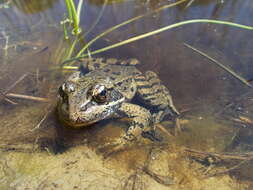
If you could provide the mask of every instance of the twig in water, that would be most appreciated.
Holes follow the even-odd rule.
[[[253,152],[243,153],[236,153],[232,154],[226,153],[215,153],[200,151],[192,149],[186,148],[183,150],[190,154],[193,158],[197,158],[199,160],[200,157],[200,160],[205,160],[209,157],[210,157],[215,160],[216,164],[223,162],[234,161],[240,161],[239,163],[227,169],[213,173],[213,174],[206,175],[205,178],[207,177],[211,177],[224,174],[236,169],[237,169],[242,165],[248,162],[253,160]]]
[[[9,37],[3,30],[2,35],[4,36],[5,40],[5,47],[3,48],[4,50],[4,57],[8,58],[8,54],[9,44]],[[6,63],[5,61],[4,63]]]
[[[187,8],[191,6],[195,0],[190,0],[187,4],[185,8]]]
[[[171,177],[167,176],[162,176],[155,173],[146,167],[144,167],[142,171],[148,175],[157,182],[166,186],[169,186],[175,184],[174,180]]]
[[[103,6],[96,19],[89,29],[87,30],[89,31],[85,32],[84,36],[87,36],[95,27],[99,22],[100,21],[106,7],[108,0],[105,0],[103,4]]]
[[[18,104],[17,103],[11,100],[7,97],[6,96],[5,94],[0,91],[0,95],[4,98],[4,100],[14,105]]]
[[[246,97],[252,95],[253,91],[252,93],[252,90],[249,91],[244,94],[243,94],[240,96],[236,98],[235,99],[233,102],[228,104],[224,106],[224,108],[217,112],[215,115],[220,115],[221,114],[226,110],[242,100]]]
[[[158,123],[154,125],[156,126],[155,127],[159,128],[160,130],[170,137],[175,137],[173,135],[164,128],[164,126]]]
[[[37,97],[25,95],[19,94],[9,93],[5,95],[8,97],[10,97],[23,99],[32,100],[42,102],[49,102],[49,99],[40,97]]]
[[[27,153],[31,153],[35,152],[33,150],[33,148],[31,144],[11,144],[13,145],[7,144],[0,144],[0,150],[6,152],[13,152],[11,151],[18,152]]]
[[[28,76],[28,73],[23,74],[17,81],[16,81],[7,89],[5,90],[4,94],[6,94],[10,91],[19,83],[23,80]]]
[[[47,119],[48,115],[52,112],[53,108],[50,106],[47,110],[47,111],[43,117],[40,121],[34,128],[30,130],[32,132],[36,130],[41,128],[42,123]]]
[[[36,82],[37,88],[39,85],[39,78],[40,72],[38,67],[36,70]]]
[[[13,100],[7,99],[6,94],[11,90],[19,83],[26,78],[28,74],[27,73],[23,75],[16,81],[7,89],[2,93],[1,91],[0,93],[2,97],[0,97],[0,101],[3,99],[9,102],[9,103],[16,104],[18,103],[11,101]]]
[[[240,81],[244,84],[249,87],[252,87],[252,85],[245,79],[237,74],[232,70],[222,64],[213,58],[209,56],[205,53],[193,47],[188,44],[184,43],[185,46],[193,50],[201,55],[215,63],[221,68],[229,73],[234,77]]]
[[[207,175],[205,178],[210,177],[212,177],[224,174],[232,171],[233,170],[237,169],[238,168],[242,165],[251,160],[253,159],[248,159],[250,160],[244,160],[242,161],[238,164],[234,166],[219,172],[215,172],[217,173]]]
[[[221,153],[207,152],[201,151],[188,148],[186,148],[183,150],[189,153],[194,156],[195,153],[196,157],[200,157],[197,155],[201,155],[206,157],[210,156],[218,159],[219,160],[252,160],[253,158],[253,152],[244,153],[238,154],[240,153],[236,154]]]

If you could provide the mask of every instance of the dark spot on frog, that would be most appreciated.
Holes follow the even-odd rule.
[[[112,72],[112,74],[117,75],[121,75],[121,73],[119,72]]]
[[[107,68],[108,69],[104,69],[104,72],[110,72],[111,70]]]
[[[100,64],[98,63],[94,63],[94,67],[97,68],[99,68]]]
[[[79,76],[80,77],[84,76],[88,71],[88,70],[82,63],[79,68],[80,73]]]
[[[120,86],[124,83],[122,82],[120,82],[119,81],[118,86]]]

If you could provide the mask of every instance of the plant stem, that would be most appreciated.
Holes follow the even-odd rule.
[[[207,58],[213,62],[221,68],[229,73],[234,77],[240,81],[244,84],[248,86],[248,87],[252,87],[250,83],[242,77],[234,72],[233,70],[225,66],[216,60],[205,53],[193,47],[188,44],[184,43],[185,46],[193,50],[203,56]]]
[[[89,53],[92,55],[97,54],[114,48],[130,43],[147,37],[163,32],[167,30],[185,25],[195,23],[209,23],[226,25],[240,28],[249,30],[253,30],[253,27],[251,26],[244,25],[226,21],[215,20],[205,19],[196,19],[192,20],[188,20],[180,22],[173,24],[167,26],[150,32],[140,35],[133,37],[115,44],[99,49]],[[85,54],[83,56],[77,57],[74,60],[78,58],[86,57],[89,55]],[[80,55],[80,54],[81,53],[77,54]],[[69,61],[71,61],[70,59]]]

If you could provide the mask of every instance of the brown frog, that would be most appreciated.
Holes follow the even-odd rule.
[[[179,115],[179,113],[175,107],[168,89],[163,85],[156,74],[152,71],[148,71],[144,74],[137,69],[136,66],[140,62],[135,59],[124,60],[96,58],[88,58],[83,60],[80,71],[72,74],[62,85],[59,89],[59,93],[58,112],[60,120],[72,127],[77,128],[83,127],[102,120],[115,117],[127,117],[131,119],[129,127],[127,131],[119,140],[116,144],[125,144],[134,139],[140,137],[143,132],[150,131],[155,124],[163,120],[164,116],[168,114],[176,121]],[[142,104],[135,104],[136,100],[140,101]]]

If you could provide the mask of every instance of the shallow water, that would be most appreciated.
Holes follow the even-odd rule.
[[[233,121],[241,115],[252,119],[252,94],[247,86],[226,72],[209,60],[188,48],[183,43],[189,44],[211,56],[233,70],[248,81],[253,78],[252,65],[253,35],[252,31],[221,25],[197,23],[183,26],[96,55],[94,57],[138,58],[143,64],[139,67],[141,71],[151,70],[156,72],[164,83],[170,90],[176,106],[182,113],[182,120],[186,120],[183,133],[177,138],[169,138],[169,142],[202,150],[223,152],[228,151],[252,151],[252,123]],[[60,23],[66,10],[64,1],[49,0],[45,1],[25,0],[18,0],[14,1],[0,1],[0,91],[4,92],[21,77],[25,75],[24,79],[8,92],[39,97],[48,98],[50,103],[11,98],[18,105],[13,105],[2,98],[0,105],[1,127],[0,144],[13,144],[32,143],[39,137],[50,137],[57,139],[52,147],[53,151],[63,152],[74,144],[82,144],[85,139],[89,141],[93,149],[110,134],[118,134],[117,127],[118,123],[113,121],[102,126],[98,125],[92,128],[75,131],[63,129],[53,114],[43,122],[43,130],[30,132],[41,120],[50,109],[54,109],[56,93],[59,85],[70,72],[64,72],[58,67],[72,44],[63,40],[63,32]],[[224,20],[247,25],[251,25],[253,16],[253,5],[251,0],[221,0],[217,1],[205,0],[196,0],[189,6],[185,3],[175,7],[150,15],[117,30],[97,41],[90,47],[90,51],[98,49],[179,21],[202,18]],[[158,0],[142,1],[111,1],[105,6],[104,1],[90,0],[84,2],[81,18],[81,26],[85,32],[90,31],[77,46],[79,47],[107,29],[131,18],[149,12],[171,2]],[[240,170],[236,176],[242,179],[252,180],[253,176]],[[94,24],[99,14],[103,14],[95,26]],[[94,25],[93,31],[89,29]],[[233,140],[236,135],[237,141]]]

